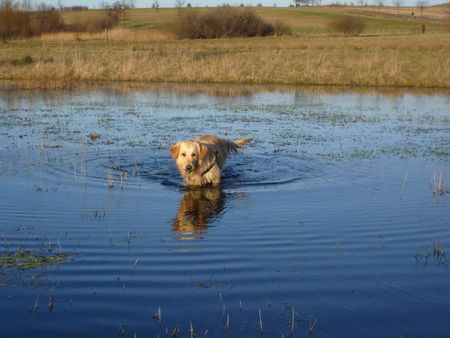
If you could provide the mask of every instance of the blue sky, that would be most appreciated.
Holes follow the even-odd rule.
[[[259,3],[261,3],[265,6],[272,6],[275,4],[279,7],[286,7],[290,4],[294,3],[294,0],[219,0],[186,0],[186,3],[189,2],[194,6],[199,6],[203,7],[208,6],[216,6],[224,3],[228,3],[232,5],[237,5],[242,4],[255,6]],[[103,0],[60,0],[64,6],[84,5],[90,8],[98,8]],[[150,7],[154,0],[134,0],[135,6],[139,8]],[[334,2],[350,4],[352,1],[356,4],[358,0],[322,0],[323,5],[332,3]],[[177,0],[158,0],[160,7],[174,7],[175,1]],[[402,0],[402,4],[406,6],[414,6],[417,2],[417,0]],[[38,3],[44,2],[48,4],[58,4],[58,0],[34,0]],[[441,0],[428,0],[428,4],[431,5],[440,4],[446,2]],[[392,5],[394,0],[385,0],[384,2],[386,6]],[[369,4],[373,4],[375,0],[365,0]],[[112,3],[116,0],[105,0],[106,3]]]

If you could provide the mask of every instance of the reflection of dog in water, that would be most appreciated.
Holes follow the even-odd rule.
[[[220,183],[221,177],[221,170],[229,153],[244,148],[243,144],[251,141],[251,138],[242,139],[234,141],[223,139],[213,135],[204,135],[198,137],[193,140],[179,142],[171,147],[172,158],[174,158],[180,173],[183,177],[188,185],[201,186],[209,184],[216,185]]]
[[[219,187],[210,187],[204,188],[189,189],[185,190],[183,197],[180,201],[178,211],[176,216],[172,223],[173,231],[183,235],[193,235],[206,233],[209,223],[213,221],[225,208],[225,195]],[[184,237],[181,239],[191,239],[194,237]]]

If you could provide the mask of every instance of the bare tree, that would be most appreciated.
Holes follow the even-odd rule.
[[[384,0],[375,0],[375,3],[378,7],[378,11],[380,14],[381,10],[381,7],[385,6],[384,5]]]
[[[152,8],[153,8],[158,10],[160,6],[158,1],[156,0],[152,3]]]
[[[428,1],[426,0],[418,0],[416,3],[416,5],[419,9],[420,7],[421,17],[423,17],[423,12],[424,8],[428,6]]]
[[[187,0],[175,0],[175,8],[181,8],[185,7],[186,1]]]
[[[402,4],[402,0],[393,0],[393,4],[397,7],[397,15],[400,16],[399,9],[400,11],[400,7]]]
[[[295,6],[298,7],[305,6],[309,6],[310,0],[295,0]]]
[[[30,17],[28,13],[25,13],[20,10],[19,5],[11,0],[4,0],[0,2],[0,38],[3,42],[17,37],[29,35],[28,32],[30,28]]]
[[[110,29],[114,26],[118,24],[121,18],[125,19],[125,9],[122,2],[117,1],[111,6],[107,5],[104,1],[103,6],[103,8],[106,12],[107,17],[107,21],[105,24],[105,38],[107,42],[108,40],[108,34]]]
[[[32,5],[31,0],[23,0],[21,3],[20,7],[21,9],[22,10],[26,12],[31,12],[33,10],[33,6]]]

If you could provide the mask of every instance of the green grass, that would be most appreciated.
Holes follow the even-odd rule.
[[[278,20],[284,22],[292,27],[294,33],[299,34],[319,34],[330,33],[329,24],[332,20],[349,14],[362,17],[367,22],[367,29],[364,34],[407,34],[418,29],[423,24],[427,25],[427,32],[432,33],[440,33],[445,32],[447,28],[444,22],[420,18],[410,19],[412,18],[397,17],[390,15],[382,15],[375,17],[369,13],[363,13],[337,8],[323,8],[319,7],[301,8],[280,8],[263,7],[254,9],[256,13],[269,22],[273,22]],[[126,22],[120,21],[119,26],[128,28],[151,29],[169,29],[172,23],[176,22],[181,11],[185,11],[185,9],[162,8],[164,9],[131,9],[126,11]],[[104,10],[87,10],[89,11],[71,12],[62,12],[63,20],[68,23],[73,22],[76,18],[81,16],[94,17],[103,14]],[[208,8],[199,8],[195,10],[202,12],[208,10]]]

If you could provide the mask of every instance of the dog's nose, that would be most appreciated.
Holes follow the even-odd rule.
[[[192,169],[192,165],[188,164],[189,165],[186,165],[185,169],[190,172]]]

